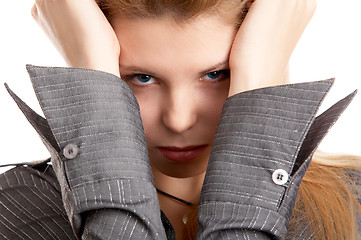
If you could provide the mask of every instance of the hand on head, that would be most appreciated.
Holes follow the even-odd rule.
[[[233,95],[239,92],[251,89],[284,83],[284,77],[290,57],[296,45],[315,10],[316,0],[297,0],[293,1],[285,0],[258,0],[253,2],[235,38],[230,56],[229,65],[231,69],[231,82],[229,95]],[[32,15],[71,67],[79,67],[105,71],[119,76],[118,60],[120,55],[120,48],[117,37],[108,21],[94,0],[79,0],[75,1],[67,0],[50,1],[46,0],[36,0],[32,10]]]
[[[285,0],[256,0],[251,6],[235,38],[230,56],[231,80],[230,91],[229,96],[243,91],[257,88],[276,85],[283,84],[285,80],[285,75],[290,57],[297,43],[313,15],[316,5],[316,0],[297,0],[293,1]]]
[[[116,36],[111,26],[102,12],[94,0],[59,0],[55,1],[43,0],[36,0],[32,10],[32,15],[64,58],[67,63],[70,67],[78,67],[104,71],[119,76],[118,61],[120,50],[119,44]]]

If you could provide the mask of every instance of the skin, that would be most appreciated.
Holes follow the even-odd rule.
[[[214,136],[223,104],[228,95],[229,87],[228,60],[229,54],[236,31],[235,27],[224,22],[218,17],[202,17],[193,22],[181,26],[169,18],[143,19],[136,21],[124,18],[113,19],[112,24],[119,41],[122,53],[119,59],[120,76],[124,79],[134,92],[140,106],[140,110],[146,137],[150,161],[156,186],[165,191],[192,202],[197,202],[205,173]],[[208,145],[201,156],[190,161],[181,163],[167,160],[156,147],[165,146],[183,147],[204,144]],[[188,207],[182,205],[160,195],[161,208],[169,218],[179,235],[183,227],[182,218]],[[212,79],[210,73],[220,71],[219,77]],[[141,82],[136,74],[141,74],[141,80],[147,79]]]
[[[195,176],[205,172],[213,139],[218,123],[218,119],[224,102],[228,95],[229,84],[228,69],[228,57],[236,31],[232,25],[224,23],[217,17],[204,17],[184,26],[180,26],[169,18],[133,20],[121,18],[113,19],[112,24],[118,37],[122,52],[119,61],[120,75],[132,89],[139,103],[146,137],[151,164],[160,172],[168,176],[182,178]],[[155,148],[165,146],[183,147],[207,144],[207,148],[200,157],[189,162],[181,163],[171,161],[166,158]],[[220,70],[219,78],[211,79],[208,74]],[[143,74],[147,81],[141,82],[135,74]]]
[[[156,186],[164,191],[191,202],[198,201],[210,150],[223,103],[227,97],[246,90],[283,83],[286,69],[292,52],[315,10],[315,0],[258,0],[253,3],[239,30],[221,20],[221,16],[201,16],[192,22],[176,23],[169,18],[131,19],[116,17],[109,23],[93,0],[36,0],[31,13],[70,66],[93,69],[108,72],[121,77],[129,84],[136,96],[139,103],[147,141],[150,159]],[[174,163],[164,158],[157,149],[158,146],[169,146],[182,147],[207,143],[207,150],[198,158],[186,163]],[[159,194],[160,206],[170,220],[177,233],[177,239],[182,239],[182,216],[188,212],[188,208]],[[207,73],[229,69],[230,79],[225,74],[220,81],[208,81]],[[133,74],[146,74],[154,77],[143,83]]]
[[[290,57],[297,43],[314,12],[316,7],[316,0],[256,0],[252,5],[235,38],[230,55],[229,64],[231,71],[231,82],[229,92],[230,96],[242,91],[267,86],[281,84]],[[62,55],[69,66],[100,70],[119,76],[118,60],[121,52],[117,37],[109,23],[98,7],[94,0],[80,0],[76,1],[68,0],[36,0],[31,12],[34,18],[42,28],[54,45]]]

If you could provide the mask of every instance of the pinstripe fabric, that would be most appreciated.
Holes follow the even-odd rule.
[[[27,66],[36,93],[46,118],[41,118],[9,90],[12,96],[42,138],[52,155],[51,161],[59,184],[54,183],[57,200],[52,208],[59,208],[56,217],[63,219],[67,214],[69,221],[58,222],[65,230],[56,230],[60,234],[69,233],[70,225],[78,238],[87,239],[174,239],[174,233],[170,225],[164,230],[157,197],[148,161],[145,139],[136,99],[126,84],[113,75],[91,70],[67,68],[51,68]],[[330,110],[315,120],[315,114],[319,105],[332,84],[332,80],[289,85],[255,90],[235,95],[226,101],[212,151],[200,202],[198,239],[283,239],[286,235],[286,230],[296,197],[299,184],[308,166],[312,153],[322,138],[350,101],[354,94],[346,98]],[[279,186],[272,181],[272,172],[277,169],[285,169],[291,177],[285,185]],[[8,179],[4,174],[0,182],[0,186],[5,190],[1,194],[1,201],[12,196],[15,185],[7,183]],[[11,227],[13,223],[21,224],[23,218],[4,219],[3,215],[0,231],[6,230],[7,234],[14,234]],[[77,146],[79,152],[70,157],[62,151],[70,145]],[[48,195],[48,188],[44,188],[37,195],[41,202],[32,204],[35,208],[45,202],[41,194]],[[46,239],[66,239],[49,231]],[[17,181],[17,171],[28,171],[22,168],[9,172],[12,176],[13,181]],[[20,231],[17,235],[19,239],[38,239],[32,234],[29,238]],[[7,210],[7,217],[12,214],[12,209],[23,209],[18,206]],[[30,194],[34,190],[26,185],[27,179],[24,190]],[[7,202],[1,205],[6,208],[13,205]],[[61,207],[59,188],[61,193],[63,207]],[[5,239],[14,235],[3,235]]]
[[[0,239],[7,239],[11,240],[22,239],[41,239],[45,240],[52,239],[66,240],[75,238],[74,234],[67,217],[61,200],[60,187],[51,168],[50,169],[46,163],[32,168],[18,167],[5,173],[0,176]]]
[[[210,158],[200,200],[199,211],[199,221],[200,227],[198,235],[200,239],[238,239],[240,235],[245,239],[264,239],[273,238],[282,239],[286,236],[287,228],[292,212],[297,193],[298,187],[310,161],[311,155],[322,138],[354,96],[354,92],[315,121],[315,114],[322,100],[332,84],[332,80],[318,82],[297,84],[266,88],[247,92],[233,96],[225,103]],[[272,180],[272,173],[277,169],[283,169],[291,176],[285,185],[277,185]]]
[[[43,68],[28,66],[28,70],[38,98],[53,134],[61,152],[52,149],[52,161],[61,189],[64,206],[71,223],[78,237],[90,239],[109,237],[111,239],[166,239],[165,232],[161,222],[159,205],[148,162],[146,145],[137,103],[131,91],[125,83],[118,78],[112,75],[89,70],[54,68]],[[79,154],[72,160],[65,158],[62,151],[70,143],[79,146]],[[103,223],[102,231],[97,231],[99,223]],[[121,231],[126,237],[119,235],[115,228]],[[109,209],[106,211],[96,211],[100,209]]]

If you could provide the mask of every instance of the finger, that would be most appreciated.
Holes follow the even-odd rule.
[[[38,19],[38,10],[36,4],[34,4],[31,9],[31,13],[32,17],[36,20]]]

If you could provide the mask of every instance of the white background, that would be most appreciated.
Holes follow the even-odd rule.
[[[29,0],[17,0],[15,1],[2,1],[0,8],[0,107],[1,111],[0,116],[0,164],[46,159],[48,154],[40,139],[7,93],[2,83],[7,82],[12,89],[16,93],[36,111],[42,113],[33,92],[25,68],[25,64],[53,66],[65,66],[64,62],[31,17],[30,11],[33,1]],[[320,80],[336,76],[337,81],[324,103],[322,110],[329,106],[352,91],[357,88],[361,89],[361,0],[319,0],[317,10],[314,17],[298,45],[290,63],[291,82]],[[361,130],[361,91],[354,101],[328,135],[320,147],[323,151],[348,153],[361,155],[361,146],[360,142]]]

